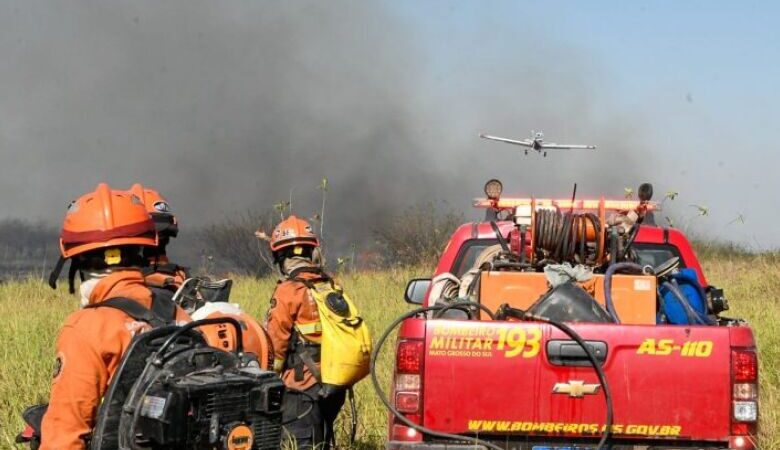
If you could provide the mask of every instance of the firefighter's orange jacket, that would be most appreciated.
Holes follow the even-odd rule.
[[[150,328],[146,323],[136,321],[121,311],[113,308],[86,308],[73,313],[68,317],[58,337],[56,349],[57,359],[49,406],[42,423],[42,441],[40,450],[85,450],[84,436],[89,435],[94,425],[98,407],[110,381],[131,341],[133,336]],[[151,307],[151,293],[144,283],[144,278],[139,270],[122,270],[109,275],[96,284],[89,299],[91,305],[116,297],[125,297],[136,301],[147,307]],[[189,316],[182,310],[178,308],[176,319],[181,322],[189,321]]]
[[[320,318],[316,303],[310,294],[305,284],[299,281],[289,280],[283,280],[276,286],[271,302],[271,307],[268,312],[266,328],[271,338],[275,355],[274,364],[275,369],[281,370],[285,361],[290,343],[293,326],[297,326],[307,340],[314,343],[321,343],[321,329]],[[283,380],[288,387],[304,391],[318,382],[308,368],[304,367],[302,381],[295,381],[294,370],[286,368],[282,374]],[[309,273],[301,273],[298,278],[317,280],[321,275]]]

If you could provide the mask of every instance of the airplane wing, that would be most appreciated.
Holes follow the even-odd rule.
[[[486,134],[480,134],[479,137],[482,138],[502,142],[532,148],[534,147],[534,141],[526,139],[524,140],[516,140],[499,137]]]
[[[563,150],[576,149],[596,149],[596,146],[590,145],[568,145],[564,144],[546,143],[542,143],[541,148],[545,150],[552,149],[559,149]]]

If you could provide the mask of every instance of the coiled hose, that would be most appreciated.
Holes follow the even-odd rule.
[[[684,293],[681,290],[676,282],[672,281],[666,281],[661,285],[664,287],[675,297],[682,306],[686,313],[686,315],[690,324],[712,325],[715,323],[708,317],[703,317],[698,311],[694,310]]]
[[[412,422],[393,406],[381,386],[377,376],[376,363],[383,347],[390,335],[405,320],[430,312],[457,309],[468,311],[479,309],[486,312],[492,320],[496,320],[496,315],[482,304],[470,301],[461,301],[446,305],[436,305],[414,309],[400,316],[393,321],[378,339],[371,356],[370,370],[371,380],[378,397],[395,418],[408,427],[428,436],[459,441],[465,441],[486,447],[492,450],[505,450],[500,447],[487,441],[474,437],[437,431]],[[578,333],[566,325],[543,317],[523,313],[516,316],[523,320],[547,323],[559,329],[576,342],[583,349],[596,372],[603,389],[607,410],[605,427],[596,450],[603,450],[610,436],[613,423],[613,406],[611,394],[603,368],[593,352]]]
[[[538,210],[536,214],[533,237],[534,248],[542,255],[541,261],[550,262],[571,262],[577,264],[598,265],[599,247],[602,231],[600,219],[596,214],[588,213],[561,212],[552,210]],[[588,229],[593,229],[596,237],[592,242],[588,240]]]

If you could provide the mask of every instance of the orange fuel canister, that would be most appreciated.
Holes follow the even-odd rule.
[[[486,271],[481,274],[479,301],[488,308],[495,311],[500,305],[507,303],[513,307],[526,310],[550,290],[544,273],[508,272]],[[655,276],[639,275],[613,275],[612,280],[612,300],[622,324],[656,324],[656,280]],[[605,305],[604,284],[604,274],[594,274],[595,298],[600,305]]]

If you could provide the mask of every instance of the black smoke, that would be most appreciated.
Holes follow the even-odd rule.
[[[308,217],[320,211],[320,180],[328,178],[325,235],[341,245],[367,239],[376,225],[411,204],[440,198],[465,211],[487,178],[502,177],[508,190],[524,194],[568,195],[573,182],[580,182],[580,192],[595,194],[647,181],[652,157],[636,162],[643,149],[643,128],[633,112],[619,109],[601,99],[605,84],[598,66],[575,48],[545,42],[539,37],[501,43],[502,25],[489,23],[475,35],[478,40],[442,56],[437,47],[451,39],[459,46],[455,35],[434,33],[386,3],[354,1],[141,1],[111,2],[89,1],[56,2],[20,0],[0,2],[0,134],[0,193],[6,216],[59,221],[69,201],[104,180],[121,189],[139,181],[162,191],[178,213],[184,231],[246,210],[266,210],[292,195],[294,213]],[[518,148],[477,139],[479,131],[526,138],[532,128],[546,130],[548,140],[599,144],[599,151],[523,158]],[[447,22],[446,9],[434,21]]]

